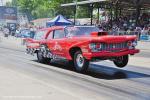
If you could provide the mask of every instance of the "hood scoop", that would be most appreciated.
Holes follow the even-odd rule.
[[[91,35],[92,36],[96,37],[101,36],[108,35],[108,33],[106,32],[92,32]]]

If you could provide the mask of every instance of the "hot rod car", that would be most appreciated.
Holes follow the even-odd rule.
[[[68,26],[66,27],[64,26],[55,27],[51,27],[46,30],[48,30],[45,39],[41,39],[38,43],[38,47],[34,48],[35,47],[32,48],[37,55],[38,61],[42,63],[46,63],[50,62],[51,59],[65,59],[69,61],[69,63],[73,65],[77,72],[84,72],[88,69],[89,63],[90,61],[105,60],[109,60],[113,61],[116,66],[120,68],[121,68],[127,65],[129,59],[129,55],[134,55],[135,53],[139,53],[139,50],[135,48],[137,44],[137,37],[135,36],[118,36],[110,35],[109,36],[107,32],[99,32],[98,28],[94,26]],[[29,49],[29,47],[26,48]]]

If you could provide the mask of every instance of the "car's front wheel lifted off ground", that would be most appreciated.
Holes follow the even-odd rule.
[[[117,67],[122,68],[124,67],[128,64],[129,56],[127,55],[119,57],[117,57],[114,61],[114,63]]]
[[[77,72],[84,73],[87,71],[89,64],[89,62],[86,58],[85,60],[85,56],[84,58],[81,51],[77,51],[74,55],[74,66]]]

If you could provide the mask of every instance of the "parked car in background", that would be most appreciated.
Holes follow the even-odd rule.
[[[17,29],[15,33],[15,37],[26,38],[33,38],[35,34],[35,32],[30,30],[31,29],[26,28],[24,29]]]
[[[48,63],[53,59],[63,59],[68,60],[71,65],[73,65],[77,72],[86,72],[88,68],[90,60],[91,61],[105,60],[109,60],[113,61],[116,66],[120,68],[125,67],[127,64],[129,59],[129,55],[135,55],[133,54],[140,52],[138,51],[140,50],[136,49],[137,41],[137,37],[135,36],[118,36],[110,35],[109,36],[107,32],[99,32],[98,28],[94,26],[69,26],[65,27],[61,26],[63,27],[50,27],[48,33],[45,38],[41,39],[38,42],[38,48],[34,48],[35,44],[29,46],[33,47],[34,51],[37,55],[38,61],[42,63]]]
[[[20,31],[21,37],[22,38],[30,38],[31,37],[31,33],[30,29],[24,29]]]

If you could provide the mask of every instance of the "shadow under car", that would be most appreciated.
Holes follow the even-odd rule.
[[[149,77],[150,77],[150,75],[145,74],[143,73],[131,71],[122,69],[114,68],[110,66],[106,66],[95,64],[90,64],[88,71],[85,73],[83,73],[83,74],[91,76],[96,78],[109,80],[120,79],[136,78]],[[64,61],[54,60],[50,63],[46,65],[49,65],[60,68],[72,71],[75,71],[73,67],[74,66],[70,66],[67,61]],[[37,62],[36,60],[33,61]]]

